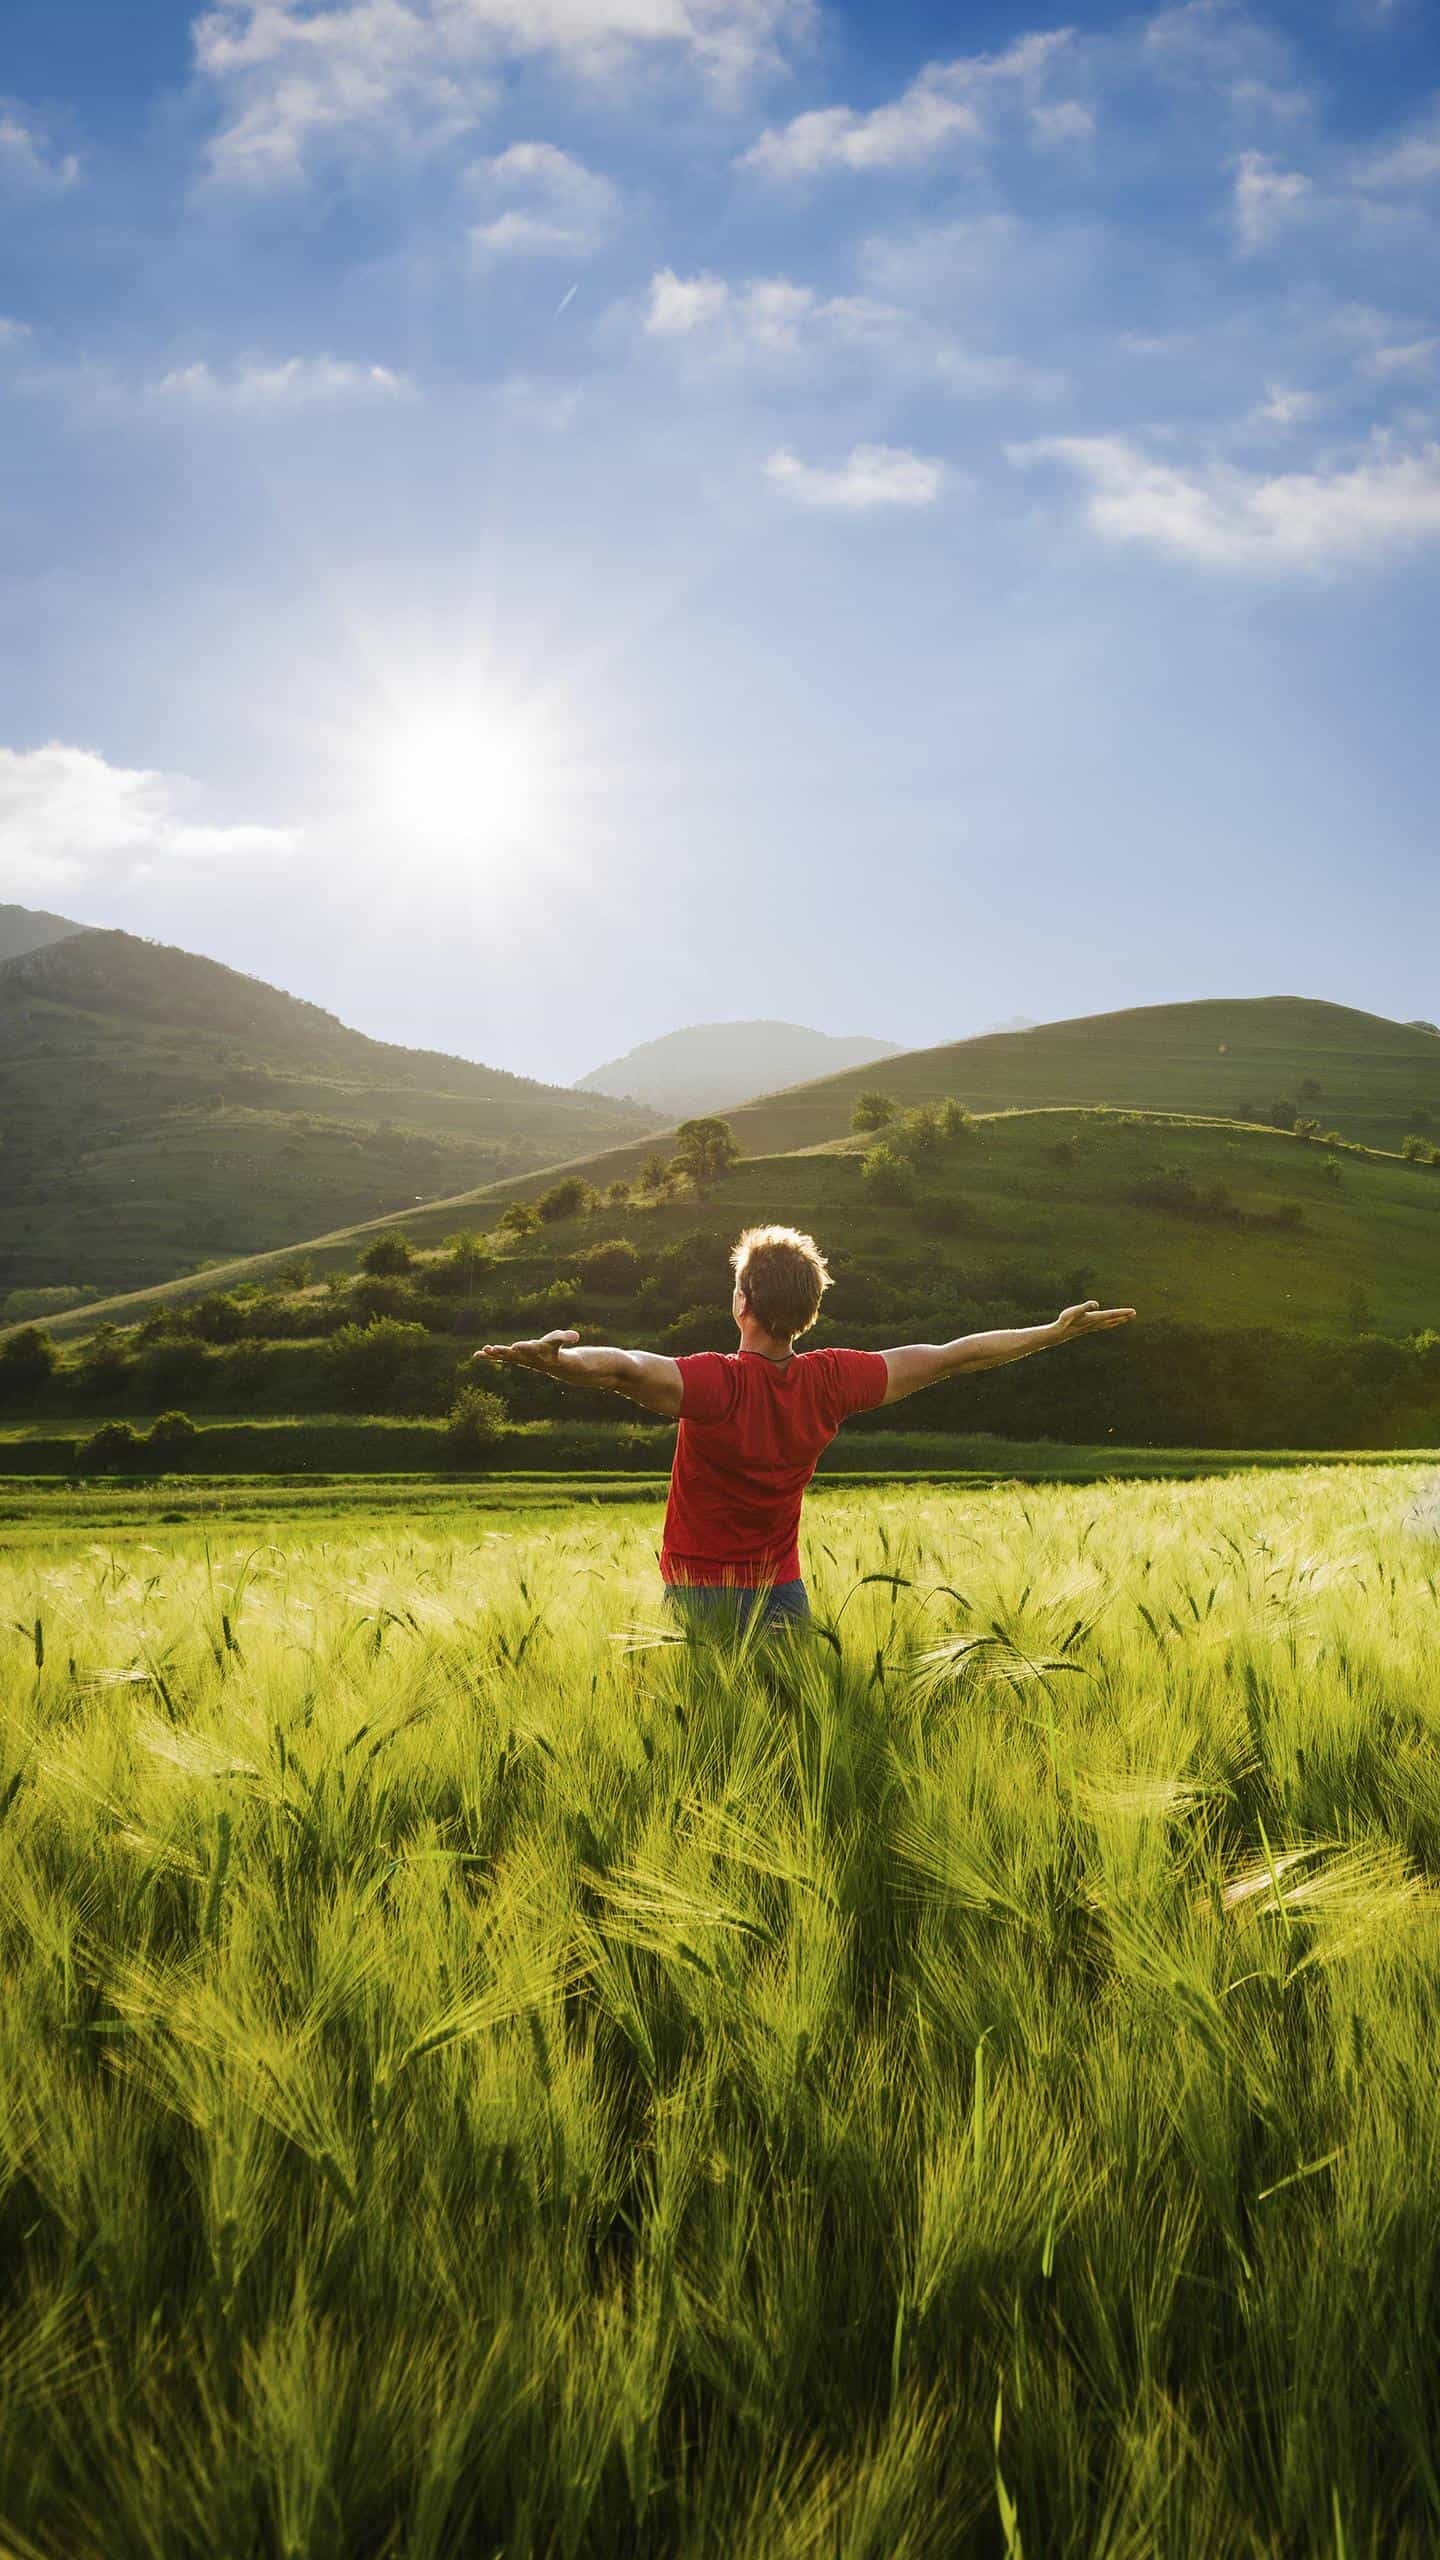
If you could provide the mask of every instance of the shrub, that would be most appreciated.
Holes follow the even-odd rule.
[[[887,1205],[906,1206],[913,1204],[916,1192],[915,1176],[912,1167],[898,1155],[890,1145],[884,1144],[868,1151],[862,1160],[862,1176],[874,1201]]]
[[[171,1459],[189,1453],[190,1447],[198,1437],[197,1426],[183,1410],[173,1409],[155,1418],[146,1437],[146,1447]]]
[[[348,1324],[333,1336],[328,1347],[331,1373],[338,1397],[351,1408],[381,1412],[392,1410],[414,1385],[417,1356],[427,1351],[429,1338],[421,1325],[382,1318],[366,1325]]]
[[[223,1293],[213,1293],[202,1300],[192,1311],[192,1320],[195,1330],[203,1341],[217,1345],[224,1345],[236,1342],[244,1336],[247,1324],[247,1311],[234,1296]]]
[[[1270,1126],[1281,1131],[1292,1131],[1299,1115],[1298,1106],[1292,1099],[1280,1097],[1270,1103],[1264,1116]]]
[[[644,1274],[642,1260],[634,1245],[623,1239],[612,1239],[594,1245],[574,1257],[571,1267],[575,1280],[581,1288],[610,1296],[633,1296],[638,1289]]]
[[[604,1195],[606,1203],[614,1207],[622,1207],[628,1204],[630,1197],[630,1185],[622,1179],[616,1179],[607,1186]]]
[[[938,1118],[942,1135],[948,1140],[971,1134],[975,1126],[974,1116],[969,1108],[953,1096],[946,1096],[938,1107]]]
[[[100,1325],[85,1347],[79,1363],[78,1375],[83,1392],[88,1396],[106,1397],[123,1393],[134,1375],[134,1365],[125,1336],[111,1322]]]
[[[850,1122],[852,1132],[862,1134],[878,1130],[892,1122],[897,1115],[898,1105],[892,1097],[877,1087],[861,1091],[856,1100]]]
[[[35,1392],[48,1382],[58,1366],[58,1354],[49,1335],[36,1327],[30,1326],[8,1335],[0,1345],[0,1396],[21,1396]]]
[[[148,1408],[162,1410],[172,1405],[178,1396],[192,1394],[203,1387],[209,1372],[209,1358],[204,1345],[182,1334],[156,1340],[146,1350],[138,1365],[137,1386],[141,1402]]]
[[[521,1238],[534,1232],[540,1223],[539,1210],[534,1202],[518,1199],[508,1204],[498,1220],[498,1231],[510,1238]]]
[[[352,1315],[362,1323],[372,1323],[379,1319],[405,1316],[412,1312],[414,1301],[411,1286],[403,1277],[367,1274],[356,1281],[350,1289],[348,1303]]]
[[[444,1433],[445,1454],[451,1463],[461,1466],[473,1465],[491,1451],[503,1437],[507,1421],[507,1409],[502,1397],[490,1390],[466,1387],[450,1410]]]
[[[481,1276],[493,1263],[493,1250],[488,1240],[483,1234],[470,1230],[463,1230],[446,1239],[446,1247],[451,1271],[457,1275],[468,1294],[473,1292]]]
[[[399,1230],[389,1230],[376,1237],[361,1255],[361,1267],[366,1273],[379,1277],[393,1277],[403,1275],[410,1270],[414,1257],[409,1239]]]
[[[541,1195],[536,1205],[540,1221],[545,1224],[560,1223],[585,1213],[599,1198],[590,1184],[580,1176],[568,1176]]]
[[[732,1344],[734,1337],[729,1309],[711,1305],[696,1305],[686,1309],[666,1328],[665,1348],[673,1355],[712,1349],[728,1337]]]
[[[890,1143],[896,1152],[915,1162],[922,1161],[938,1152],[945,1140],[939,1112],[932,1106],[921,1105],[905,1113],[892,1129]]]
[[[1400,1153],[1405,1160],[1411,1162],[1428,1162],[1430,1151],[1426,1141],[1416,1134],[1410,1134],[1403,1139]]]
[[[304,1291],[312,1280],[313,1268],[310,1258],[299,1254],[280,1266],[275,1276],[279,1287],[294,1292]]]
[[[643,1160],[639,1175],[639,1185],[642,1192],[652,1194],[663,1191],[667,1180],[667,1160],[657,1152],[653,1152]]]
[[[142,1463],[146,1455],[146,1444],[128,1421],[111,1421],[104,1424],[77,1448],[75,1464],[81,1473],[109,1473],[134,1468]]]

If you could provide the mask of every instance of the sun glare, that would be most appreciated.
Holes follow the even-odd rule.
[[[407,714],[376,740],[373,753],[374,809],[400,840],[460,856],[521,847],[541,830],[556,763],[556,743],[532,711],[488,697]]]

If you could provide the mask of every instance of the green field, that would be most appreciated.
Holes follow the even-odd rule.
[[[1439,2543],[1440,2083],[1436,2083],[1440,1502],[1427,1469],[1307,1466],[1184,1485],[828,1488],[811,1498],[807,1556],[822,1632],[762,1653],[669,1641],[658,1623],[651,1504],[533,1511],[555,1488],[436,1494],[414,1521],[319,1506],[293,1521],[165,1521],[166,1493],[41,1494],[0,1553],[0,1887],[6,1996],[0,2016],[0,2543],[28,2560],[696,2555],[696,2560],[948,2560],[948,2554],[1419,2560]]]

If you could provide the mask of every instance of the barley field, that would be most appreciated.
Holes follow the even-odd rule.
[[[763,2560],[1427,2554],[1440,2547],[1440,1507],[1418,1470],[1354,1467],[1102,1487],[840,1490],[813,1500],[808,1553],[820,1631],[761,1647],[675,1641],[658,1619],[652,1507],[575,1511],[511,1525],[307,1519],[264,1537],[223,1524],[53,1539],[0,1555],[0,2550],[24,2560],[444,2560],[450,2554]]]

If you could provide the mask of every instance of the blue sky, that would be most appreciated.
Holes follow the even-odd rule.
[[[1188,0],[1135,11],[741,0],[64,0],[7,0],[0,67],[0,894],[189,945],[331,1005],[359,1026],[562,1080],[684,1020],[776,1015],[918,1045],[987,1026],[1216,993],[1311,992],[1403,1017],[1440,1017],[1433,673],[1440,636],[1440,41],[1427,0]]]

